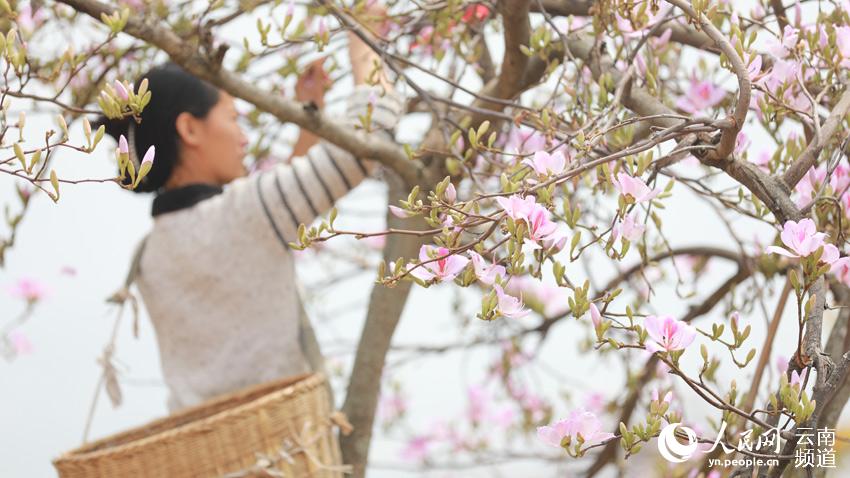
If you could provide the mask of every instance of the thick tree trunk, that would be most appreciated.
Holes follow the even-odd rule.
[[[343,462],[354,466],[353,477],[364,477],[365,473],[384,364],[393,334],[398,324],[412,285],[411,281],[405,281],[392,288],[377,284],[372,290],[366,319],[359,343],[343,409],[354,428],[353,432],[341,439]],[[406,258],[415,257],[424,239],[418,236],[402,235],[388,235],[383,259],[388,263],[401,257]],[[389,204],[397,204],[398,199],[405,199],[410,190],[396,174],[388,174]],[[417,219],[401,220],[388,213],[387,226],[409,229],[417,227]]]

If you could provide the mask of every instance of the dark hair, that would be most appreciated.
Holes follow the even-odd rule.
[[[153,68],[138,78],[133,84],[136,91],[142,79],[148,78],[148,88],[152,93],[151,100],[141,113],[141,122],[135,125],[135,153],[140,160],[151,145],[155,145],[156,153],[152,168],[134,192],[154,192],[160,190],[168,180],[178,160],[178,134],[176,130],[176,118],[183,112],[188,112],[198,118],[204,118],[219,100],[219,90],[209,83],[191,74],[171,61]],[[118,120],[101,116],[94,123],[94,129],[104,124],[106,132],[117,141],[122,134],[127,138],[130,121],[135,121],[131,116]],[[129,184],[129,177],[124,183]]]

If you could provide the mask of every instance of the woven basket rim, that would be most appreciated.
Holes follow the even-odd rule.
[[[177,412],[102,438],[66,452],[52,460],[53,464],[88,460],[149,445],[154,442],[195,432],[200,429],[209,428],[210,424],[223,418],[244,413],[264,406],[269,402],[287,395],[291,397],[307,392],[323,385],[326,380],[322,373],[306,373],[265,382],[215,397]],[[98,449],[103,444],[119,437],[179,418],[242,396],[250,395],[265,388],[270,388],[269,392],[249,401],[204,417],[130,442],[104,448]]]

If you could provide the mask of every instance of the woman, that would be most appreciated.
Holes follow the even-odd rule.
[[[302,132],[295,153],[306,150],[306,155],[247,177],[243,159],[248,141],[237,122],[238,115],[231,96],[170,63],[144,74],[154,95],[137,126],[129,121],[102,120],[111,136],[130,138],[130,152],[138,170],[138,158],[154,144],[157,158],[136,192],[156,192],[152,208],[154,223],[141,257],[136,283],[157,335],[164,379],[169,389],[168,407],[171,412],[256,383],[306,372],[319,367],[299,343],[301,305],[296,289],[292,254],[287,244],[295,241],[299,223],[308,224],[332,207],[333,202],[365,178],[376,164]],[[382,73],[380,88],[364,83],[379,57],[350,32],[349,49],[355,86],[346,110],[345,122],[354,127],[373,101],[372,125],[380,134],[390,136],[404,105]]]

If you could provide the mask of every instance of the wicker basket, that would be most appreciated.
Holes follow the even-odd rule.
[[[157,478],[265,476],[340,478],[347,467],[342,466],[325,379],[321,374],[298,376],[261,384],[219,397],[142,426],[88,444],[64,454],[52,461],[61,478],[109,478],[122,477]],[[268,474],[258,471],[264,467],[273,471]]]

